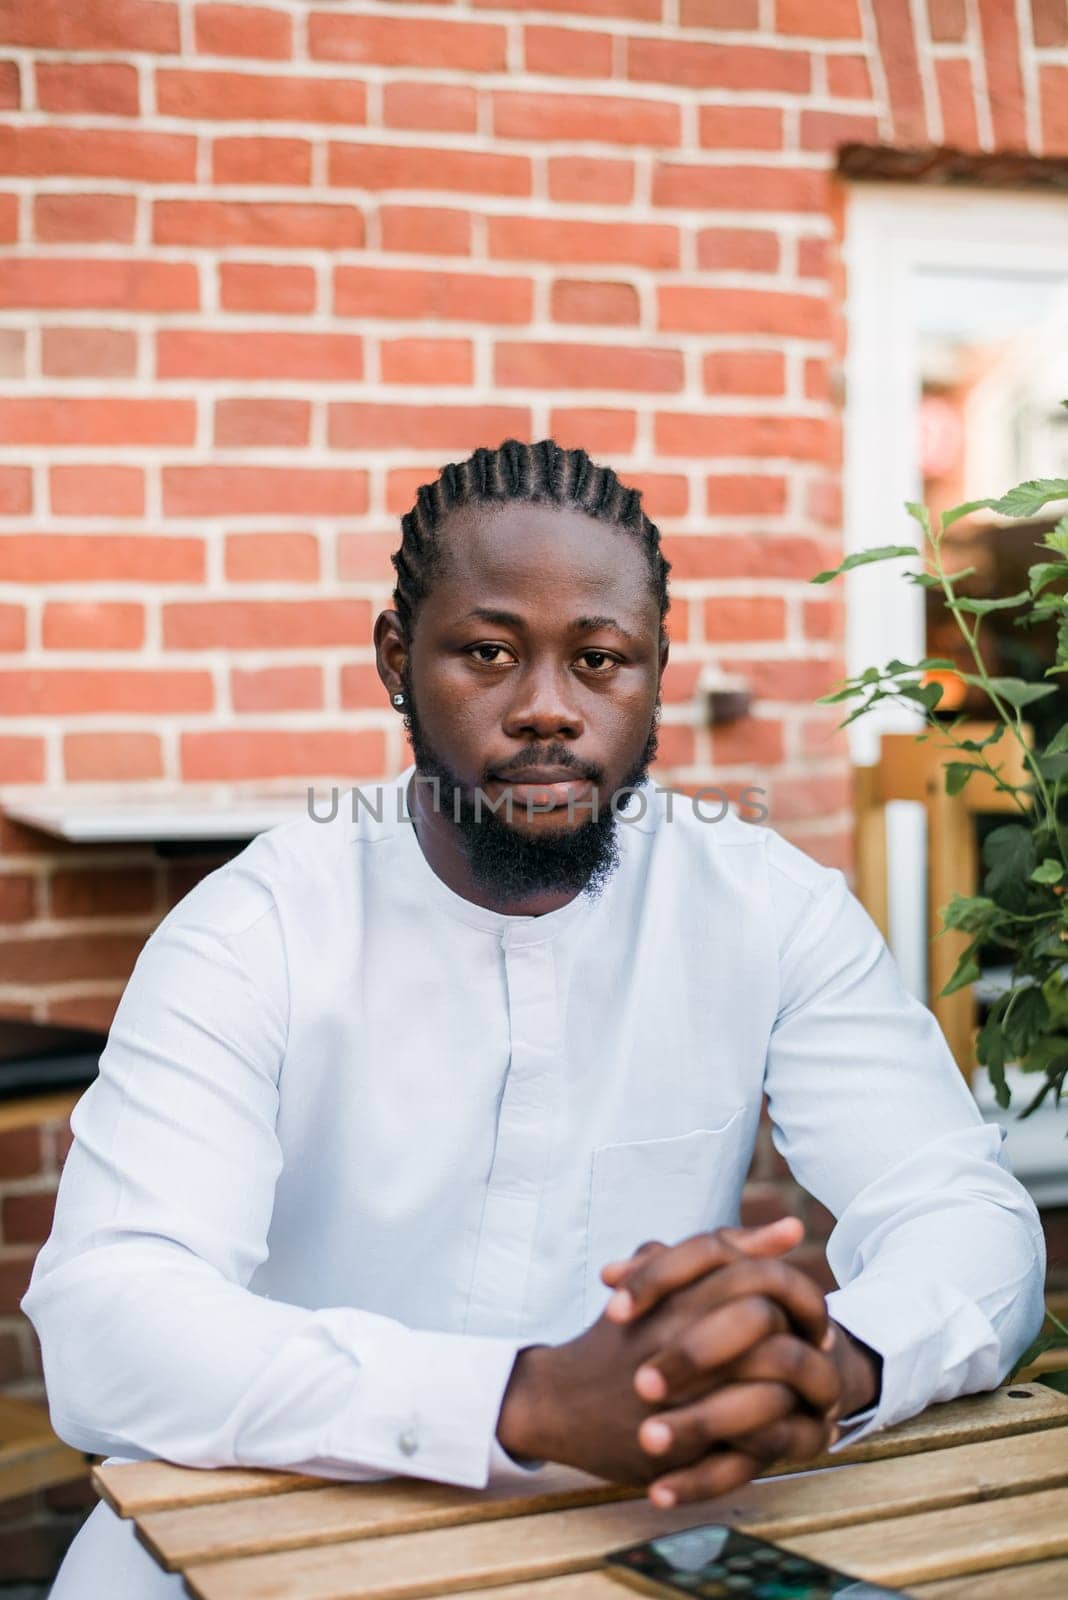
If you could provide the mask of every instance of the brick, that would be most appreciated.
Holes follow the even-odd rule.
[[[61,516],[143,516],[145,507],[144,471],[140,466],[124,466],[113,464],[52,465],[49,470],[49,499],[53,514]]]
[[[308,516],[339,516],[363,514],[367,508],[367,473],[351,469],[279,467],[211,466],[165,466],[162,472],[164,514],[175,517],[195,517],[229,515]]]
[[[681,0],[680,11],[680,22],[682,26],[721,31],[737,30],[756,31],[760,25],[759,12],[759,0]]]
[[[368,778],[382,773],[385,763],[385,735],[379,730],[248,731],[228,729],[183,734],[181,740],[181,770],[184,781],[239,781],[245,779],[340,777]]]
[[[205,557],[203,541],[195,538],[140,535],[34,533],[0,535],[0,569],[8,583],[50,584],[60,582],[197,583],[205,581]]]
[[[268,311],[283,314],[301,314],[315,311],[317,295],[315,272],[311,266],[242,262],[220,262],[219,267],[220,306],[227,311]]]
[[[705,637],[712,643],[779,640],[785,637],[786,623],[786,603],[781,597],[732,595],[709,598],[704,605]]]
[[[379,212],[380,242],[382,250],[447,256],[470,255],[472,246],[471,216],[469,212],[440,208],[399,206],[382,206]]]
[[[103,114],[111,116],[137,116],[140,108],[138,75],[135,66],[125,62],[91,62],[37,61],[34,66],[38,109],[57,114]]]
[[[968,36],[968,17],[967,0],[927,0],[928,21],[932,40],[937,43],[954,42],[963,42]]]
[[[380,351],[380,377],[386,383],[435,385],[471,384],[474,377],[473,347],[470,341],[460,340],[412,338],[381,342]]]
[[[5,1180],[35,1176],[41,1169],[43,1160],[41,1135],[39,1126],[26,1126],[0,1131],[0,1168]]]
[[[311,58],[387,66],[417,66],[439,71],[498,72],[506,69],[506,31],[498,24],[420,19],[416,25],[410,18],[341,15],[314,11],[308,19],[308,50]]]
[[[51,309],[86,308],[131,311],[169,311],[196,310],[199,305],[199,284],[196,266],[187,262],[54,258],[37,260],[25,259],[0,262],[0,306]]]
[[[342,582],[354,581],[395,582],[395,575],[389,557],[399,544],[399,535],[380,535],[361,532],[341,534],[338,541],[338,575]],[[425,473],[424,478],[433,476],[433,473]]]
[[[778,235],[766,230],[725,228],[706,228],[699,231],[697,237],[698,266],[702,269],[749,272],[777,272],[781,253]]]
[[[639,323],[640,307],[637,289],[630,283],[559,279],[553,282],[551,290],[551,315],[554,321],[567,324],[600,325],[626,325]]]
[[[493,95],[494,130],[498,137],[542,141],[590,141],[648,146],[677,146],[681,138],[681,112],[679,106],[647,100],[599,95],[542,94],[530,92],[503,92]]]
[[[379,677],[376,667],[370,663],[351,663],[342,666],[340,676],[340,703],[343,709],[357,709],[374,708],[385,703],[385,689]]]
[[[838,813],[851,811],[852,789],[849,773],[843,772],[828,774],[776,774],[772,781],[769,802],[769,825],[775,827],[785,822],[808,818],[826,818]]]
[[[273,248],[359,248],[364,242],[363,216],[354,206],[293,203],[183,200],[156,201],[153,208],[153,241],[158,245],[241,246],[265,246]]]
[[[0,982],[42,985],[78,981],[127,978],[145,940],[145,935],[96,930],[90,939],[82,933],[21,938],[16,941],[0,941]],[[14,1264],[9,1260],[0,1265],[0,1272]],[[10,1306],[0,1303],[0,1310],[11,1310]]]
[[[627,472],[623,475],[627,486],[639,490],[642,496],[643,508],[648,516],[654,520],[684,516],[689,508],[689,485],[684,477],[671,474]]]
[[[15,243],[19,236],[19,218],[18,197],[13,194],[0,195],[0,242],[7,243]]]
[[[1068,44],[1068,11],[1060,0],[1031,0],[1032,26],[1034,43],[1040,47],[1047,47]]]
[[[5,873],[0,875],[0,924],[10,925],[31,920],[35,917],[35,879],[29,875]],[[5,782],[35,781],[21,776],[28,765],[38,766],[42,775],[44,768],[44,744],[42,740],[26,738],[17,740],[0,738],[0,771]],[[35,764],[28,759],[35,752],[39,760]],[[8,745],[14,746],[9,752]]]
[[[179,50],[178,7],[169,0],[109,0],[108,5],[71,5],[68,0],[8,0],[0,14],[0,42],[52,50],[96,51],[113,49],[154,53],[172,53]]]
[[[663,22],[663,0],[539,0],[537,9],[542,12],[559,12],[600,17],[610,17],[631,20]],[[474,0],[475,7],[490,7],[495,10],[507,10],[528,11],[530,7],[529,0]]]
[[[194,37],[196,50],[202,54],[235,57],[252,57],[264,59],[287,60],[292,54],[292,19],[285,12],[264,7],[207,3],[196,5],[194,12]]]
[[[211,711],[213,704],[213,686],[210,673],[204,671],[154,670],[126,666],[121,669],[55,668],[25,669],[16,672],[0,671],[0,710],[11,715],[68,715],[109,712],[145,712],[149,713]]]
[[[794,212],[826,211],[828,177],[823,171],[750,166],[703,166],[663,163],[654,170],[653,203],[658,205],[704,210],[719,209]]]
[[[372,267],[335,267],[334,280],[335,312],[342,316],[415,319],[419,318],[513,324],[530,322],[533,308],[533,284],[526,278]]]
[[[783,145],[783,119],[781,110],[776,108],[714,105],[699,107],[699,142],[702,147],[739,150],[760,149],[780,150]]]
[[[827,278],[830,272],[830,242],[822,238],[802,238],[797,241],[797,270],[800,277]]]
[[[18,466],[0,466],[0,516],[20,515],[32,511],[33,491],[32,475],[29,468]]]
[[[850,142],[869,143],[878,142],[879,122],[877,116],[856,113],[821,111],[801,111],[800,143],[803,149],[832,153]]]
[[[781,352],[745,349],[710,352],[702,360],[702,377],[705,393],[712,394],[782,395],[785,391],[785,359]]]
[[[156,71],[157,104],[160,114],[201,120],[282,121],[353,126],[366,123],[366,85],[355,81],[260,74],[246,71],[226,72],[166,68]]]
[[[5,1244],[42,1244],[51,1230],[56,1194],[53,1188],[45,1191],[6,1195],[3,1199],[1,1225]]]
[[[805,637],[815,640],[841,640],[844,635],[845,621],[845,607],[840,597],[828,595],[822,600],[804,600],[802,606],[802,624]]]
[[[22,99],[20,74],[18,63],[14,61],[0,61],[0,110],[16,110],[20,108]]]
[[[836,433],[825,419],[808,417],[704,415],[659,413],[654,420],[655,449],[668,456],[749,457],[761,458],[774,457],[806,461],[828,461],[836,442]]]
[[[214,443],[221,448],[268,447],[302,447],[308,445],[310,433],[311,403],[306,400],[282,398],[234,397],[215,401]]]
[[[180,400],[80,397],[33,397],[8,400],[0,398],[0,435],[8,445],[191,445],[195,439],[196,424],[194,403]]]
[[[158,378],[198,377],[205,378],[285,378],[326,381],[359,381],[363,375],[363,341],[358,335],[323,333],[256,331],[227,332],[208,329],[162,329],[157,336],[156,369]]]
[[[475,89],[464,85],[435,84],[430,82],[392,82],[383,87],[382,116],[383,126],[426,131],[476,132],[478,117],[478,97]]]
[[[634,449],[638,417],[633,410],[616,410],[605,408],[554,408],[550,415],[550,434],[562,448],[583,448],[592,454],[626,454]]]
[[[261,184],[307,186],[311,181],[312,144],[302,139],[254,137],[228,137],[217,139],[212,144],[212,176],[214,182],[222,184]]]
[[[805,94],[809,91],[811,79],[810,58],[805,52],[748,45],[700,43],[692,40],[678,41],[669,38],[641,37],[627,40],[626,76],[635,81],[658,82],[686,87],[767,91],[779,93]]]
[[[695,693],[702,663],[695,661],[682,661],[673,654],[664,672],[661,682],[661,692],[664,702],[669,704],[686,702],[692,700]]]
[[[10,176],[51,176],[56,175],[113,178],[145,183],[193,182],[196,175],[196,139],[190,135],[106,128],[72,128],[57,126],[0,127],[0,169]]]
[[[595,345],[560,343],[502,343],[497,344],[494,354],[495,383],[500,387],[624,389],[630,391],[679,392],[684,380],[682,355],[679,351],[626,347],[613,344]]]
[[[610,34],[593,32],[584,27],[580,29],[531,25],[523,30],[523,45],[526,70],[533,73],[590,78],[611,78],[613,71],[613,39]]]
[[[548,163],[549,193],[551,199],[558,201],[603,204],[629,204],[633,199],[635,187],[635,167],[632,161],[622,159],[569,155],[565,156],[550,156]]]
[[[972,152],[979,148],[979,138],[974,87],[970,63],[967,58],[936,58],[934,65],[943,125],[943,144]]]
[[[775,0],[775,25],[778,33],[787,36],[795,35],[813,38],[858,39],[863,38],[863,27],[857,0],[821,0],[817,6],[809,0]]]
[[[806,398],[828,404],[832,398],[832,386],[830,363],[823,360],[812,359],[805,362],[804,367],[803,387]]]
[[[924,144],[927,138],[926,115],[921,74],[910,8],[906,0],[870,0],[876,31],[876,41],[886,83],[895,141],[906,144]]]
[[[724,671],[746,674],[755,697],[774,701],[791,702],[813,702],[843,676],[843,664],[837,660],[804,658],[771,661],[758,659],[723,661]],[[823,807],[814,807],[818,815]]]
[[[333,403],[328,409],[328,433],[331,446],[342,449],[435,448],[472,450],[487,443],[494,444],[507,437],[530,437],[530,413],[526,408],[485,405],[462,406],[355,403]]]
[[[658,754],[656,764],[657,771],[674,767],[687,767],[694,764],[696,757],[695,729],[691,726],[665,723],[660,726],[658,736]]]
[[[868,63],[864,57],[832,54],[826,57],[828,92],[836,98],[870,100],[874,97]]]
[[[1068,154],[1068,68],[1061,66],[1044,66],[1039,69],[1040,96],[1044,153],[1054,155]]]
[[[0,603],[0,652],[19,652],[24,648],[26,636],[26,617],[25,608],[21,605]]]
[[[435,470],[425,465],[409,468],[395,468],[388,471],[386,477],[386,511],[392,514],[401,515],[409,511],[415,503],[419,487],[433,480],[436,475]]]
[[[328,182],[333,185],[372,190],[454,191],[485,195],[529,196],[532,191],[531,159],[526,155],[438,148],[330,143],[328,147]]]
[[[314,534],[294,532],[273,534],[243,533],[230,534],[225,539],[224,570],[227,582],[316,582],[320,577],[319,543]]]
[[[231,702],[236,713],[256,713],[278,711],[319,710],[324,704],[322,667],[316,665],[300,666],[287,665],[257,669],[232,669],[230,673]]]
[[[154,733],[122,730],[113,732],[67,733],[63,740],[63,762],[65,778],[69,781],[126,781],[155,779],[164,776],[163,758],[159,737]]]
[[[629,264],[651,267],[677,267],[679,259],[678,230],[670,226],[640,223],[619,223],[564,219],[546,219],[517,216],[494,216],[489,218],[489,255],[495,259],[555,262]]]
[[[34,232],[37,239],[43,242],[53,243],[114,241],[128,243],[133,242],[136,213],[136,199],[131,195],[83,194],[49,194],[38,196],[34,202]]]
[[[132,331],[62,326],[44,329],[42,333],[41,360],[43,373],[48,376],[67,377],[123,377],[135,375],[137,365],[137,338]]]
[[[827,302],[824,296],[774,292],[763,290],[723,289],[671,284],[658,289],[658,325],[661,329],[730,334],[753,333],[812,339],[826,338],[829,332]]]
[[[32,1558],[34,1564],[28,1568],[34,1575],[44,1577],[48,1571],[56,1570],[49,1564],[55,1555],[54,1547],[48,1544],[45,1529],[28,1529],[21,1539],[17,1535],[5,1534],[0,1545],[0,1555],[6,1571],[27,1570],[27,1561]],[[18,1256],[7,1254],[0,1262],[0,1315],[8,1316],[16,1314],[28,1287],[36,1250],[31,1248],[28,1253]],[[0,946],[0,979],[8,963],[2,946]],[[18,1569],[13,1566],[13,1560],[19,1563]],[[26,1552],[34,1552],[31,1558]]]

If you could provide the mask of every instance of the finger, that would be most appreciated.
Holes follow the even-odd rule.
[[[626,1270],[614,1278],[617,1286],[603,1313],[608,1320],[623,1322],[648,1310],[668,1293],[694,1282],[712,1271],[745,1257],[765,1258],[782,1254],[795,1247],[803,1233],[803,1226],[797,1218],[785,1218],[759,1229],[723,1229],[693,1236],[672,1247],[666,1247],[625,1264]]]
[[[826,1413],[839,1401],[841,1394],[841,1379],[837,1368],[829,1356],[804,1341],[790,1334],[777,1334],[768,1338],[733,1364],[726,1376],[732,1381],[761,1380],[785,1382],[796,1392],[802,1401],[817,1412]]]
[[[787,1330],[785,1314],[776,1303],[762,1295],[732,1302],[700,1317],[689,1325],[676,1341],[640,1366],[634,1374],[634,1388],[641,1398],[654,1403],[684,1395],[699,1379],[706,1388],[709,1373],[736,1360],[762,1341]]]
[[[637,1247],[630,1257],[624,1260],[606,1263],[602,1268],[600,1274],[606,1284],[613,1286],[623,1279],[641,1257],[651,1252],[664,1250],[670,1247],[659,1241],[646,1241]]]
[[[796,1413],[746,1435],[740,1435],[732,1439],[731,1444],[757,1459],[763,1466],[781,1461],[794,1463],[808,1461],[828,1447],[828,1439],[838,1430],[821,1417],[806,1416]]]
[[[708,1275],[693,1294],[700,1296],[699,1309],[702,1313],[738,1299],[757,1295],[777,1301],[797,1331],[814,1345],[819,1346],[828,1328],[828,1314],[823,1293],[811,1278],[788,1263],[776,1260],[737,1260]],[[654,1260],[643,1270],[654,1275],[660,1263]]]
[[[658,1507],[666,1508],[680,1503],[713,1498],[730,1492],[748,1482],[756,1475],[760,1464],[751,1457],[734,1450],[710,1453],[697,1464],[667,1474],[655,1480],[648,1488],[648,1498]]]
[[[757,1434],[796,1412],[798,1398],[787,1386],[774,1383],[733,1384],[694,1403],[644,1419],[638,1430],[638,1441],[645,1451],[653,1456],[675,1454],[683,1461],[694,1459],[711,1445]]]

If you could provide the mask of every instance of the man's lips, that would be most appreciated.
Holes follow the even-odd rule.
[[[534,770],[510,776],[493,775],[489,781],[493,785],[510,789],[513,801],[525,806],[536,806],[540,809],[558,808],[588,800],[592,787],[591,780],[572,775],[564,776],[554,775],[549,768],[543,777]]]

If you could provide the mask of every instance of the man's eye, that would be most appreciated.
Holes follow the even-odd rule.
[[[592,664],[590,670],[604,676],[607,671],[615,667],[619,664],[616,658],[603,651],[595,650],[588,650],[579,658]]]
[[[504,651],[505,647],[498,644],[479,644],[472,647],[469,653],[473,655],[480,652],[489,652],[491,656]],[[493,665],[498,664],[496,660],[488,659],[485,655],[477,654],[476,658],[486,664]]]

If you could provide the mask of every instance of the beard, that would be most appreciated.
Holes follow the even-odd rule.
[[[508,821],[485,803],[478,805],[457,776],[430,743],[420,720],[408,673],[401,678],[406,700],[404,719],[419,776],[437,781],[436,806],[451,818],[461,838],[474,882],[500,903],[522,902],[538,892],[584,892],[591,897],[597,897],[620,862],[618,821],[609,801],[575,826],[525,832]],[[658,696],[643,750],[614,792],[619,795],[644,783],[657,752],[661,704]],[[537,764],[567,767],[596,784],[603,782],[603,771],[577,768],[568,746],[552,745],[537,751]]]

